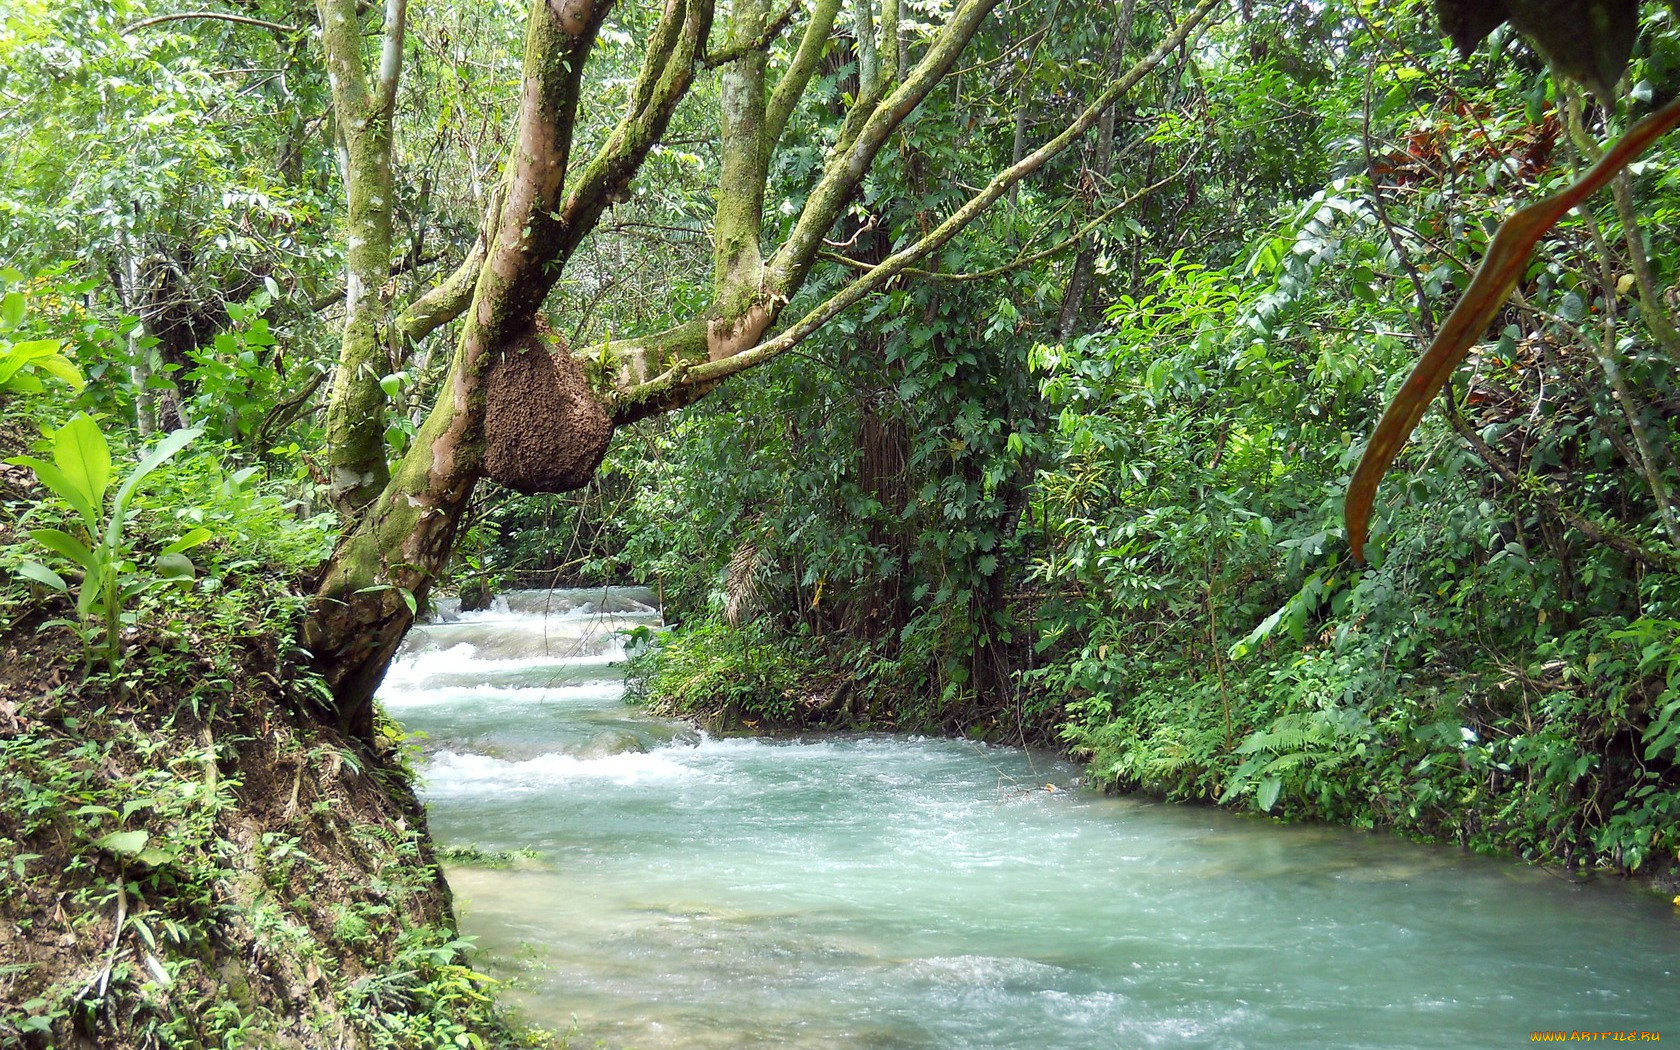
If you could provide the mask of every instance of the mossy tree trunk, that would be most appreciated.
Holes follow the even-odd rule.
[[[327,414],[327,458],[332,500],[349,517],[359,513],[382,491],[388,479],[384,441],[386,406],[380,379],[389,371],[386,345],[389,317],[389,280],[394,206],[392,184],[393,116],[402,60],[407,0],[386,0],[379,58],[371,82],[364,58],[357,0],[316,0],[339,137],[340,166],[347,198],[344,322],[339,359],[330,392]]]

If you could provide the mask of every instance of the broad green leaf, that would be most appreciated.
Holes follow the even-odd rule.
[[[17,570],[19,575],[45,585],[55,590],[67,593],[68,587],[62,577],[51,569],[40,563],[32,561],[24,561]]]
[[[29,456],[19,456],[6,460],[10,464],[29,467],[33,470],[41,484],[67,502],[81,517],[91,533],[97,533],[100,523],[99,511],[57,465]]]
[[[89,505],[102,508],[111,477],[111,460],[109,446],[97,423],[85,413],[79,413],[53,434],[53,460]]]
[[[155,567],[159,577],[168,580],[192,580],[196,573],[195,565],[185,555],[178,553],[165,553],[156,560]]]
[[[150,835],[146,832],[137,830],[110,833],[95,841],[93,845],[112,853],[125,856],[139,855],[145,848]]]
[[[124,517],[129,503],[141,480],[164,463],[202,433],[202,427],[173,431],[157,444],[140,462],[124,481],[118,491],[110,520],[107,525],[106,543],[114,547],[120,535]]]
[[[207,528],[201,526],[194,528],[172,543],[166,546],[160,553],[164,556],[180,553],[193,548],[213,538],[213,533]]]
[[[16,382],[13,378],[24,366],[46,367],[45,362],[53,358],[64,358],[59,352],[60,344],[53,340],[32,340],[18,343],[0,353],[0,382]]]
[[[1274,776],[1262,782],[1256,797],[1256,802],[1263,811],[1269,812],[1277,801],[1282,787],[1282,782]]]
[[[15,347],[8,351],[0,352],[0,385],[8,382],[24,365],[29,363],[32,359],[17,352],[19,348]]]
[[[91,568],[95,562],[95,554],[75,536],[58,529],[40,529],[31,531],[27,534],[38,543],[59,554],[85,569]]]
[[[35,367],[57,378],[79,392],[85,385],[85,378],[75,364],[62,354],[52,354],[41,358],[35,362]]]
[[[0,298],[0,323],[10,329],[15,329],[22,323],[25,313],[25,299],[21,292],[13,291]]]
[[[88,572],[84,577],[77,595],[77,610],[79,615],[84,618],[88,617],[101,602],[105,579],[111,571],[110,567],[102,565]]]

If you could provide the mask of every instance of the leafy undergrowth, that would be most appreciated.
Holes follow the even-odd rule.
[[[1631,632],[1580,630],[1561,651],[1457,673],[1436,668],[1425,674],[1382,667],[1365,648],[1316,647],[1272,659],[1222,680],[1187,661],[1161,661],[1118,687],[1125,700],[1095,694],[1073,704],[1064,735],[1076,754],[1089,762],[1093,779],[1112,789],[1256,809],[1280,818],[1392,829],[1413,837],[1564,866],[1639,874],[1673,893],[1680,822],[1680,772],[1644,730],[1654,713],[1674,703],[1674,687],[1661,676],[1641,676]]]
[[[351,1046],[382,1047],[531,1045],[499,1018],[488,981],[470,968],[467,945],[454,932],[449,892],[432,854],[423,814],[394,746],[372,755],[299,718],[308,677],[287,662],[273,639],[285,636],[283,623],[239,637],[146,630],[130,638],[127,669],[117,677],[80,677],[75,654],[25,621],[0,646],[0,813],[0,1046]]]
[[[737,630],[712,620],[662,635],[658,644],[633,646],[627,674],[627,697],[646,704],[654,714],[689,719],[714,730],[770,733],[819,728],[873,730],[922,727],[907,723],[895,691],[883,681],[872,680],[812,638],[777,634],[750,623]]]
[[[1028,724],[1018,709],[987,702],[969,691],[950,698],[929,692],[914,660],[888,654],[866,641],[837,635],[820,639],[804,633],[786,633],[785,625],[761,619],[735,628],[707,617],[660,634],[632,638],[626,676],[626,697],[632,702],[643,703],[656,715],[689,720],[713,731],[776,734],[810,731],[902,732],[961,737],[998,743],[1053,747],[1053,720],[1040,717]]]
[[[24,582],[17,567],[44,554],[29,531],[69,521],[20,466],[0,467],[0,1047],[501,1047],[539,1044],[501,1017],[491,981],[472,969],[398,742],[388,733],[374,753],[346,741],[321,714],[322,687],[289,643],[303,605],[291,585],[331,536],[249,471],[230,477],[207,451],[144,498],[127,523],[116,670],[96,617],[78,615],[67,595]],[[212,535],[192,552],[197,571],[183,582],[151,587],[144,567],[167,539],[194,527]],[[27,448],[30,427],[0,415],[0,443]]]

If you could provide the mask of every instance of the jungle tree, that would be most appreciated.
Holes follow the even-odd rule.
[[[1059,133],[1000,172],[924,236],[899,248],[790,324],[782,312],[810,275],[828,235],[895,132],[952,70],[965,46],[1002,0],[961,0],[910,62],[898,2],[884,0],[878,22],[864,3],[853,27],[862,38],[859,88],[822,170],[782,243],[765,252],[764,195],[769,164],[842,12],[838,0],[811,2],[788,68],[772,83],[763,54],[790,22],[793,8],[776,17],[762,0],[735,2],[717,34],[712,0],[668,0],[651,35],[621,121],[588,158],[573,155],[590,54],[613,4],[608,0],[535,0],[530,3],[516,135],[499,201],[486,216],[483,253],[425,299],[427,323],[443,323],[458,309],[464,319],[459,342],[431,413],[377,495],[357,511],[355,494],[384,475],[381,406],[358,377],[376,371],[382,340],[346,337],[328,412],[335,425],[329,457],[350,503],[345,536],[324,572],[304,638],[332,687],[343,723],[360,736],[371,733],[371,697],[429,586],[446,561],[474,486],[487,476],[520,491],[568,492],[590,481],[617,427],[694,402],[724,380],[787,352],[848,308],[945,244],[1013,186],[1078,140],[1132,87],[1195,34],[1217,5],[1203,0],[1124,74],[1113,79]],[[709,67],[722,67],[720,151],[724,159],[716,193],[713,295],[709,307],[663,333],[574,352],[558,351],[540,321],[544,300],[574,253],[613,202],[622,197],[697,76]],[[334,64],[329,32],[328,57],[342,94],[347,74],[367,75],[347,60]],[[393,0],[385,10],[385,40],[400,26],[404,5]],[[353,17],[353,5],[322,5],[323,17]],[[398,67],[382,60],[379,84]]]

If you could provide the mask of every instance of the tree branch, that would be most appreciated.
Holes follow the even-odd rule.
[[[841,0],[817,0],[808,25],[789,67],[776,84],[767,103],[764,124],[766,156],[779,141],[798,101],[803,95],[818,65],[841,6]]]
[[[301,32],[300,27],[283,24],[250,17],[211,11],[193,11],[154,16],[137,21],[123,28],[120,33],[126,34],[136,32],[163,24],[183,20],[214,20],[258,27],[280,32],[293,33]]]
[[[703,69],[714,69],[737,60],[749,54],[766,51],[770,45],[790,24],[798,7],[797,3],[790,3],[770,21],[756,38],[726,47],[717,52],[708,54],[702,63]]]
[[[407,0],[386,0],[385,17],[380,59],[375,90],[375,105],[381,110],[388,110],[393,106],[401,71],[406,16]]]
[[[696,329],[692,322],[635,342],[614,345],[620,356],[641,355],[638,360],[626,361],[622,370],[626,381],[671,368],[678,359],[688,360],[685,369],[699,357],[722,358],[755,344],[806,278],[832,228],[890,136],[946,74],[981,23],[1002,0],[963,0],[911,75],[888,97],[889,78],[879,78],[874,94],[860,99],[847,115],[838,140],[789,237],[770,260],[753,266],[750,282],[739,269],[722,269],[715,275],[714,298],[702,319],[706,340],[696,348],[692,338]],[[833,12],[824,5],[815,12],[812,27],[832,23]],[[609,348],[597,347],[578,355],[593,359],[604,355]],[[736,294],[750,285],[751,295]]]
[[[1067,149],[1098,121],[1103,113],[1184,43],[1223,0],[1202,0],[1167,38],[1096,98],[1064,131],[1023,159],[992,178],[985,187],[925,237],[889,257],[775,337],[734,356],[690,366],[682,363],[652,380],[621,392],[612,403],[616,422],[628,422],[692,402],[725,378],[763,363],[794,347],[842,312],[885,284],[913,263],[938,250],[1021,180]],[[911,85],[909,81],[881,108],[898,110],[904,101],[901,97]]]
[[[393,327],[409,343],[416,343],[438,328],[454,320],[470,304],[478,278],[488,254],[488,231],[495,230],[499,218],[505,191],[499,183],[490,195],[480,227],[480,232],[466,258],[447,278],[414,300],[392,320]]]
[[[1472,282],[1381,417],[1365,449],[1348,490],[1345,505],[1348,541],[1355,559],[1361,559],[1379,482],[1426,412],[1431,401],[1510,296],[1537,243],[1563,216],[1604,185],[1680,120],[1680,99],[1676,99],[1636,124],[1579,179],[1560,192],[1524,207],[1500,223]]]
[[[947,283],[963,283],[993,279],[1053,256],[1081,242],[1110,219],[1139,200],[1177,180],[1188,168],[1188,163],[1174,173],[1132,194],[1090,221],[1060,242],[1048,248],[1018,257],[1010,262],[983,271],[962,273],[952,273],[907,267],[901,271],[900,275]],[[851,268],[866,271],[873,269],[873,264],[832,253],[823,253],[823,257]]]
[[[850,135],[844,130],[787,241],[767,265],[767,284],[780,294],[789,298],[815,261],[824,238],[864,178],[886,140],[946,75],[981,24],[1002,0],[966,0],[953,13],[937,39],[906,80],[881,101],[864,111],[862,102],[853,113],[867,112]],[[890,82],[879,77],[877,91]]]
[[[1524,479],[1487,444],[1453,404],[1449,392],[1444,400],[1444,414],[1452,428],[1496,474],[1516,491],[1530,495],[1536,502],[1595,543],[1610,548],[1654,570],[1664,572],[1680,572],[1680,558],[1668,552],[1647,549],[1614,527],[1596,523],[1563,502],[1561,493],[1539,479]]]

